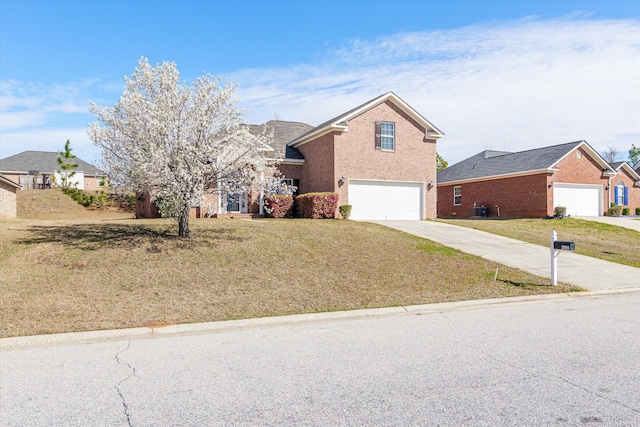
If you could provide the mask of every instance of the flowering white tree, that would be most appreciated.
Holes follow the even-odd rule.
[[[199,206],[206,191],[221,187],[233,193],[244,192],[258,192],[279,173],[267,156],[271,148],[271,136],[265,133],[253,136],[243,118],[244,111],[237,108],[233,95],[236,87],[228,83],[221,87],[219,79],[205,74],[190,85],[181,82],[176,63],[166,62],[152,67],[146,58],[141,58],[131,78],[125,77],[126,89],[114,108],[102,107],[90,102],[90,111],[99,120],[90,125],[89,138],[102,149],[102,166],[108,171],[111,181],[134,191],[147,192],[156,198],[162,216],[176,218],[179,237],[189,237],[189,212],[192,206]]]

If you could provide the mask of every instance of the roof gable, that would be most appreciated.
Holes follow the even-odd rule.
[[[517,152],[501,152],[486,150],[441,171],[437,175],[438,183],[455,182],[534,173],[557,170],[557,164],[577,149],[581,148],[601,166],[604,172],[611,169],[604,159],[584,141],[577,141],[569,143]]]
[[[319,125],[289,143],[290,146],[297,147],[319,137],[334,131],[348,131],[348,124],[349,120],[387,101],[391,102],[399,108],[410,117],[426,129],[425,136],[431,139],[436,139],[445,135],[442,132],[420,114],[401,99],[394,92],[388,92],[338,116]]]
[[[58,152],[34,151],[25,151],[23,152],[0,160],[0,172],[6,172],[25,173],[36,170],[40,173],[51,174],[56,170],[60,170],[60,166],[57,161],[58,156]],[[78,158],[72,161],[79,165],[73,171],[82,172],[86,175],[103,175],[103,172],[94,166]]]
[[[637,180],[635,181],[640,180],[640,172],[637,171],[632,168],[630,164],[625,161],[621,162],[616,162],[611,164],[612,169],[616,171],[616,172],[620,172],[624,170],[632,179]]]
[[[21,185],[0,174],[0,182],[2,182],[6,184],[15,188],[21,188]]]

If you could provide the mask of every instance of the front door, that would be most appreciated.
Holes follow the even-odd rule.
[[[231,213],[248,213],[248,204],[247,202],[248,198],[246,193],[237,193],[231,194],[227,194],[227,201],[226,212]]]

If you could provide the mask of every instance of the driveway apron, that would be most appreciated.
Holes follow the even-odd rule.
[[[370,221],[378,224],[431,240],[438,243],[512,267],[518,268],[543,277],[550,277],[551,254],[549,248],[469,228],[431,221]],[[640,287],[640,269],[569,252],[564,250],[558,257],[558,280],[593,291]]]

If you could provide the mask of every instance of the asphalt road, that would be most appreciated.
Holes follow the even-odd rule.
[[[421,315],[399,314],[374,318],[358,318],[275,326],[256,326],[238,330],[219,330],[214,333],[8,350],[0,352],[0,424],[7,426],[103,426],[328,425],[529,426],[639,426],[640,419],[640,292],[624,294],[559,298],[466,309],[457,309]]]

